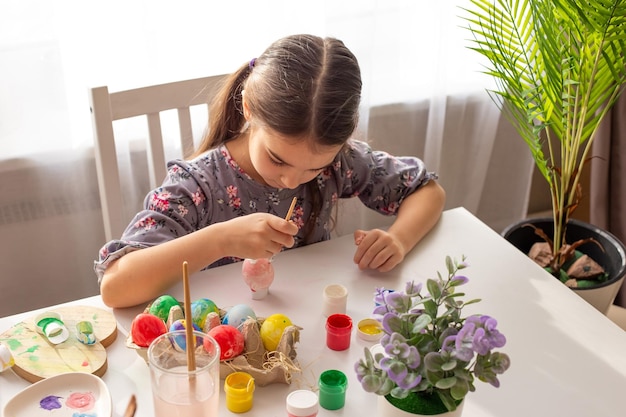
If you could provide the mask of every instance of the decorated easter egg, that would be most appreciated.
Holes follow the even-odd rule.
[[[243,334],[236,328],[230,325],[225,325],[223,324],[213,328],[209,331],[208,335],[214,338],[220,347],[220,359],[221,361],[230,359],[239,355],[243,352],[245,342]],[[207,344],[210,344],[208,339],[205,339],[204,343],[207,350],[208,350]]]
[[[228,324],[238,328],[249,318],[252,318],[256,320],[257,317],[251,307],[245,304],[239,304],[230,308],[224,316],[222,320],[222,324]]]
[[[170,327],[169,331],[184,330],[186,329],[186,323],[185,319],[181,319],[175,321]],[[180,336],[175,336],[174,341],[182,350],[186,350],[186,335],[178,335]],[[201,337],[197,337],[196,345],[203,344]],[[193,326],[194,330],[201,331],[201,330],[194,322]]]
[[[265,349],[269,351],[275,351],[282,335],[286,327],[291,326],[292,324],[291,320],[286,316],[282,314],[273,314],[265,319],[262,324],[260,330],[260,335]]]
[[[179,319],[181,320],[176,320],[170,327],[169,331],[184,330],[186,329],[186,320],[184,319]],[[193,324],[193,328],[197,331],[201,331],[201,330],[194,322]]]
[[[191,309],[193,321],[200,329],[204,328],[205,323],[207,316],[210,312],[214,312],[219,314],[219,310],[215,303],[211,300],[207,298],[203,298],[196,300],[191,303]]]
[[[139,313],[133,320],[131,324],[131,331],[130,331],[133,342],[137,345],[143,347],[148,347],[153,340],[162,334],[167,333],[166,323],[157,316],[147,313]]]
[[[162,295],[152,302],[149,309],[149,313],[158,317],[163,321],[167,321],[169,314],[170,309],[174,306],[180,303],[173,297],[169,295]]]

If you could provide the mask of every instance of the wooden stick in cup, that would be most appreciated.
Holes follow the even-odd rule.
[[[183,279],[184,301],[184,309],[185,319],[187,362],[189,372],[195,371],[195,344],[193,332],[193,320],[191,308],[188,271],[188,261],[183,261]]]
[[[291,218],[297,201],[297,197],[293,197],[290,207],[287,214],[285,218],[285,220],[289,221]]]

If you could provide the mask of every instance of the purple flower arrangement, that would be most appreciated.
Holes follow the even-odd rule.
[[[374,298],[376,305],[373,316],[381,322],[384,332],[380,343],[385,352],[373,354],[369,348],[365,348],[365,357],[354,364],[357,377],[365,391],[401,400],[415,393],[436,395],[447,410],[454,410],[470,391],[475,391],[474,380],[478,379],[499,388],[498,375],[503,373],[509,368],[510,362],[508,355],[493,350],[505,346],[506,338],[497,328],[497,321],[488,315],[472,315],[464,318],[461,314],[463,307],[481,301],[474,299],[464,302],[461,298],[466,294],[456,291],[458,286],[468,283],[468,278],[457,273],[467,267],[464,256],[460,262],[446,256],[447,278],[437,272],[437,279],[428,279],[426,283],[427,293],[422,294],[423,283],[408,282],[404,291],[391,292],[382,288],[376,290]]]

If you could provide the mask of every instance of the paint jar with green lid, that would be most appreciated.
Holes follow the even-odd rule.
[[[326,370],[321,374],[318,382],[319,392],[319,400],[320,406],[328,410],[336,410],[342,408],[345,403],[345,396],[347,388],[347,378],[345,374],[338,370]]]

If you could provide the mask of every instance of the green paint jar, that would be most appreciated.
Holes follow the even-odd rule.
[[[338,370],[325,370],[320,376],[318,384],[319,390],[319,402],[320,406],[328,410],[336,410],[342,408],[345,403],[345,397],[347,386],[347,378],[345,374]]]

